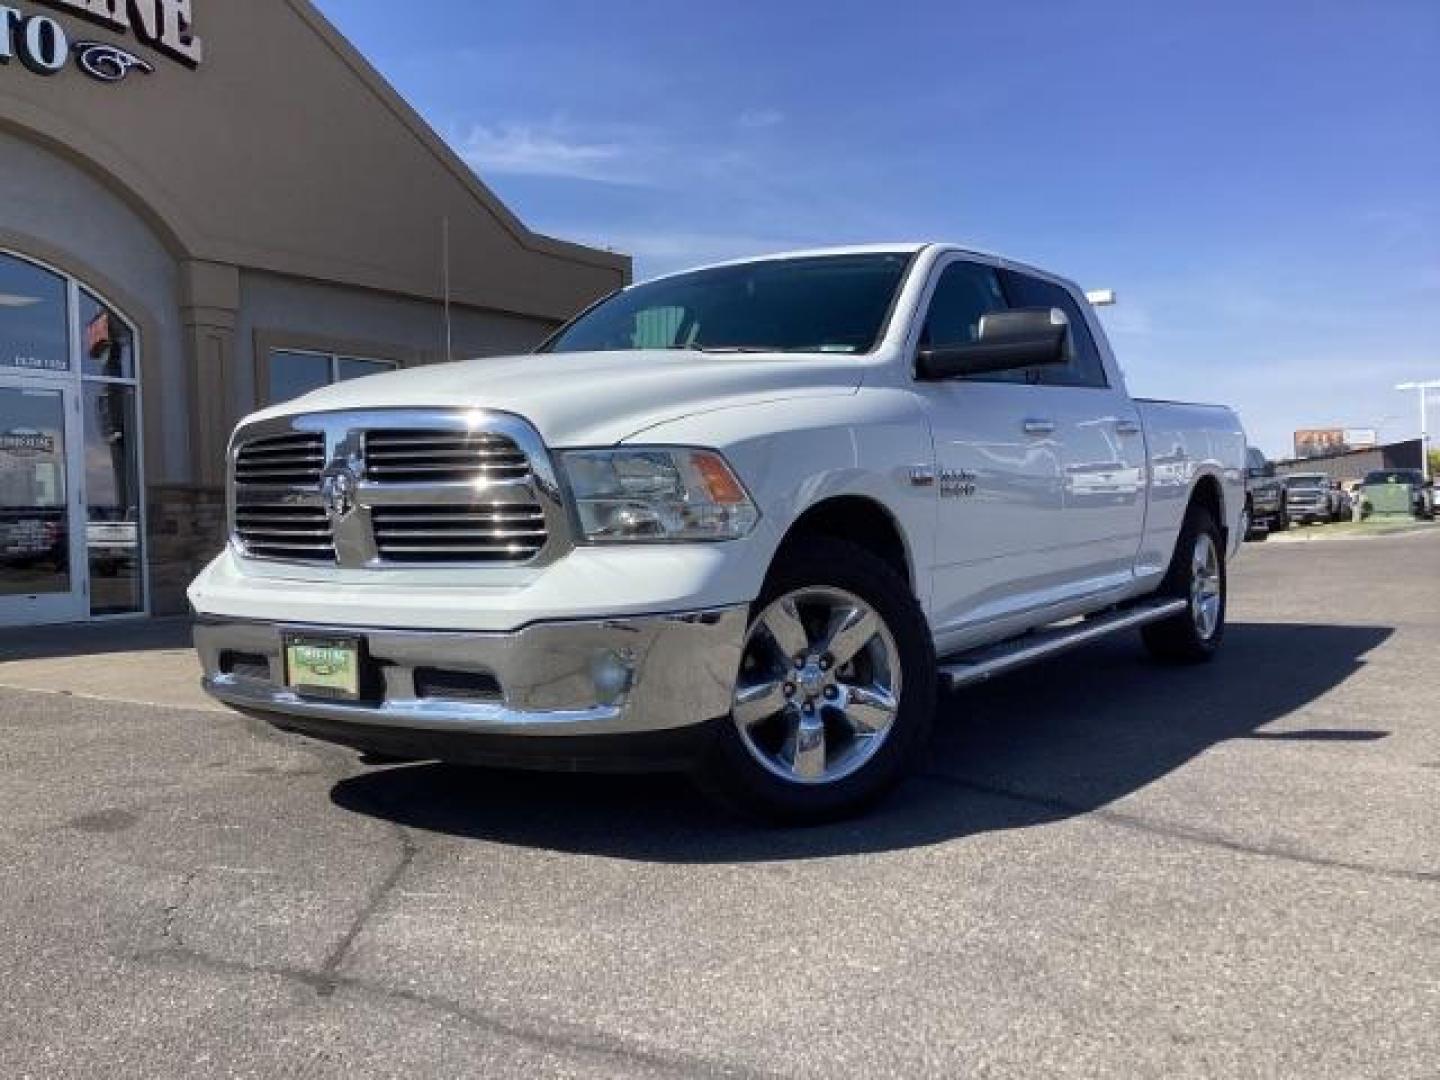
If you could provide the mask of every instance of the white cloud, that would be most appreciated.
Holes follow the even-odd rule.
[[[607,231],[588,227],[560,231],[569,238],[614,249],[634,256],[637,280],[711,263],[795,249],[806,245],[802,242],[769,236],[656,229]]]
[[[476,124],[457,144],[459,155],[482,176],[486,173],[560,177],[626,183],[638,182],[632,154],[620,142],[587,140],[574,137],[556,126],[541,127],[522,125],[491,128]]]
[[[737,118],[736,123],[741,129],[756,130],[774,127],[784,122],[785,117],[783,113],[776,109],[770,108],[757,108],[744,110]]]
[[[1122,298],[1115,306],[1098,309],[1108,337],[1149,337],[1155,333],[1155,327],[1148,308],[1133,302],[1127,302]]]

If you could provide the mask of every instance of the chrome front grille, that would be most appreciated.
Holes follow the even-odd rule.
[[[510,438],[497,433],[481,431],[454,432],[414,430],[367,431],[364,441],[366,478],[380,482],[422,482],[512,480],[527,477],[531,469],[526,455]]]
[[[538,504],[502,504],[465,507],[423,504],[410,506],[376,507],[370,512],[377,551],[384,561],[402,563],[495,562],[529,561],[543,548],[548,534],[544,511]]]
[[[543,564],[560,555],[570,541],[568,521],[549,456],[534,428],[514,415],[453,410],[378,410],[312,414],[258,422],[238,433],[232,458],[231,508],[233,541],[241,553],[254,559],[330,564],[345,568],[424,566],[514,566]]]

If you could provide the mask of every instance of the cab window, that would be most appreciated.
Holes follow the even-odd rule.
[[[1065,314],[1068,324],[1066,347],[1067,357],[1065,364],[1045,365],[1032,369],[1034,373],[1032,380],[1042,385],[1099,388],[1108,387],[1103,363],[1083,311],[1068,289],[1055,283],[1006,269],[1000,272],[1005,294],[1011,307],[1037,307],[1058,308]]]
[[[920,338],[920,348],[970,344],[978,339],[980,322],[985,314],[1008,307],[997,269],[977,263],[953,262],[943,270],[934,292]],[[1028,369],[964,377],[970,381],[1009,382],[1028,382]]]

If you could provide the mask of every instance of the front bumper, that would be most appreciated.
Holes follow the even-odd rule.
[[[507,759],[519,740],[543,757],[551,746],[557,759],[573,760],[572,743],[621,736],[659,736],[702,725],[729,712],[749,609],[741,605],[690,613],[538,623],[507,633],[425,631],[266,622],[201,616],[195,628],[195,643],[204,669],[204,688],[221,702],[289,729],[361,748],[462,760]],[[288,633],[352,635],[361,641],[368,687],[361,701],[304,697],[287,687],[283,641]]]

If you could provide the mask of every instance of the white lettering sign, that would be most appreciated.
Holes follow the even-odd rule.
[[[85,40],[71,41],[64,27],[55,19],[44,15],[28,15],[18,8],[0,4],[0,67],[17,58],[23,66],[39,75],[50,76],[62,72],[73,50],[79,70],[98,81],[113,83],[123,81],[133,70],[150,75],[156,70],[149,62],[114,43]],[[203,58],[202,41],[191,32],[191,0],[35,0],[53,7],[69,11],[121,33],[131,31],[158,51],[194,68]]]
[[[195,67],[203,62],[203,41],[194,34],[192,0],[34,0],[46,6],[78,15],[118,33],[132,32],[148,45],[182,63]]]

